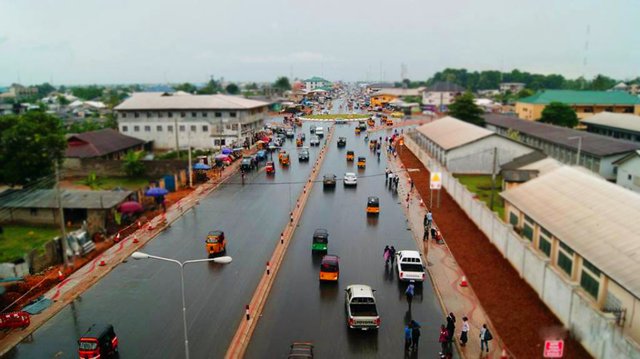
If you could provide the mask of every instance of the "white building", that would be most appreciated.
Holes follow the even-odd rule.
[[[118,118],[119,129],[121,133],[147,141],[152,141],[155,149],[173,149],[186,146],[190,143],[193,148],[209,148],[227,145],[242,145],[246,142],[252,143],[253,135],[262,128],[264,120],[268,117],[268,103],[234,96],[222,95],[193,95],[185,93],[136,93],[115,108]]]
[[[304,81],[305,90],[310,91],[314,90],[318,88],[323,88],[327,87],[331,85],[331,84],[332,83],[325,79],[320,77],[315,76],[311,78]]]
[[[423,99],[422,104],[436,111],[446,112],[449,105],[453,102],[455,98],[462,94],[465,90],[464,88],[456,84],[447,82],[437,82],[432,85],[427,87],[422,94]]]
[[[640,150],[637,150],[613,163],[616,174],[616,184],[636,192],[640,193]]]
[[[499,84],[500,93],[505,93],[508,91],[513,94],[515,94],[519,92],[525,88],[525,84],[523,83],[509,82],[505,82]]]

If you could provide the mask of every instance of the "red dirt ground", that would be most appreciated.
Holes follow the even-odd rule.
[[[565,337],[564,358],[588,358],[592,356],[576,341],[568,336],[561,323],[539,298],[537,293],[522,279],[516,271],[444,189],[441,194],[440,208],[432,208],[434,221],[438,224],[454,257],[463,270],[485,310],[508,349],[518,358],[541,358],[543,353],[544,334],[557,333]],[[409,172],[410,176],[422,198],[429,198],[429,177],[427,169],[405,146],[399,153],[405,168],[420,168],[419,172]]]

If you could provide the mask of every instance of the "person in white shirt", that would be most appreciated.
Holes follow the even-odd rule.
[[[469,327],[468,318],[464,315],[462,319],[463,321],[462,328],[460,337],[461,345],[461,346],[465,346],[468,340],[468,333],[470,328]]]

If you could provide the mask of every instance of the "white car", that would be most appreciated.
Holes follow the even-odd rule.
[[[313,135],[315,136],[311,136],[310,139],[309,144],[312,146],[319,146],[320,142],[318,136]]]
[[[345,173],[344,180],[343,178],[344,186],[356,186],[357,184],[357,175],[354,173]]]
[[[410,281],[423,282],[425,279],[425,269],[419,252],[414,250],[401,250],[396,253],[396,263],[400,282],[401,281]]]
[[[315,134],[315,135],[319,137],[323,137],[324,135],[324,131],[323,127],[316,127]]]

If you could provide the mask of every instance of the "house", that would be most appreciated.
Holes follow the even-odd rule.
[[[534,95],[520,99],[516,103],[516,112],[519,118],[527,120],[537,120],[541,118],[542,112],[546,106],[552,102],[559,102],[568,105],[574,109],[579,119],[582,119],[591,115],[605,111],[619,113],[627,113],[640,115],[640,98],[632,95],[626,92],[612,91],[588,91],[566,90],[546,90],[538,92]]]
[[[580,157],[579,164],[609,180],[615,181],[614,162],[639,148],[640,144],[558,126],[532,121],[526,121],[514,116],[498,114],[484,114],[487,129],[498,134],[516,139],[523,144],[536,148],[551,157],[562,163],[569,164],[574,164],[578,163],[577,157],[579,152]]]
[[[316,89],[317,88],[322,88],[329,87],[331,86],[331,82],[327,80],[320,77],[314,76],[314,77],[307,79],[303,81],[305,88],[306,91],[311,91]]]
[[[500,166],[500,171],[503,181],[502,188],[509,189],[514,187],[562,166],[562,164],[539,151],[533,151],[529,153],[515,158],[511,161]]]
[[[223,95],[194,95],[183,92],[179,93],[135,93],[115,108],[118,117],[119,129],[121,133],[141,139],[147,142],[153,141],[154,148],[167,150],[188,146],[203,149],[229,145],[242,145],[246,143],[253,143],[254,136],[262,127],[268,116],[269,103],[235,96]]]
[[[628,140],[636,142],[640,142],[640,116],[631,114],[612,113],[605,111],[583,119],[580,123],[586,126],[588,132],[620,139]]]
[[[567,322],[566,318],[577,314],[585,326],[571,326],[578,338],[590,331],[595,335],[604,334],[604,329],[595,327],[589,328],[589,322],[596,322],[590,312],[572,312],[572,297],[576,296],[604,318],[609,317],[620,328],[620,332],[630,343],[629,348],[637,348],[640,341],[640,316],[634,314],[640,305],[640,258],[637,254],[640,244],[640,195],[604,180],[580,167],[564,166],[501,193],[505,203],[505,222],[512,224],[523,241],[545,263],[544,267],[531,266],[529,270],[536,280],[546,274],[548,284],[542,290],[542,299],[557,316]]]
[[[421,95],[422,88],[415,89],[395,88],[384,88],[377,90],[370,95],[370,105],[373,107],[384,107],[390,103],[396,100],[408,97],[417,97]]]
[[[67,148],[65,154],[65,158],[81,158],[121,159],[130,151],[136,151],[143,150],[145,141],[143,140],[122,134],[115,130],[111,129],[103,129],[99,130],[76,134],[72,134],[67,137]]]
[[[462,94],[465,90],[464,88],[456,84],[448,82],[436,82],[422,91],[422,103],[426,108],[428,110],[436,112],[444,112],[448,111],[448,106],[453,102],[455,98]]]
[[[0,99],[19,99],[31,97],[38,95],[38,89],[35,87],[26,87],[19,84],[12,84],[6,92],[0,93]]]
[[[512,94],[516,94],[525,88],[525,83],[509,82],[503,82],[505,83],[500,83],[499,86],[500,93],[504,94],[508,92]]]
[[[42,225],[60,225],[59,207],[55,190],[51,189],[21,190],[8,189],[0,193],[0,223],[20,223]],[[61,199],[65,221],[77,224],[87,221],[88,229],[91,234],[100,229],[105,228],[113,222],[113,212],[119,204],[125,201],[133,193],[129,191],[103,191],[81,190],[62,190]]]
[[[620,82],[611,89],[611,91],[619,91],[628,92],[629,90],[629,86],[623,82]]]
[[[420,126],[414,131],[408,134],[417,144],[451,173],[488,174],[493,173],[494,155],[498,166],[532,151],[530,147],[494,133],[484,128],[448,116]]]
[[[640,193],[640,150],[637,150],[614,162],[616,173],[616,184],[623,187],[631,190]]]

